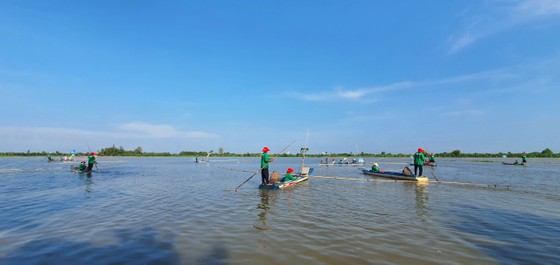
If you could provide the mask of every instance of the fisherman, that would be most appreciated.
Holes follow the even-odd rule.
[[[373,163],[371,170],[373,172],[380,172],[380,169],[378,163]]]
[[[81,161],[81,162],[78,167],[78,170],[81,171],[85,171],[87,167],[86,164],[86,162],[85,161]]]
[[[87,171],[91,172],[93,168],[94,164],[98,163],[96,161],[95,153],[93,152],[92,151],[88,157],[88,162]]]
[[[425,152],[422,148],[418,148],[417,152],[414,155],[414,175],[417,176],[422,176],[423,170],[423,166],[425,158],[424,153]]]
[[[286,172],[284,179],[283,177],[283,182],[286,182],[291,181],[297,179],[291,174],[294,170],[292,168],[288,168]]]
[[[526,155],[524,152],[522,155],[522,163],[523,165],[527,163],[527,160]]]
[[[268,153],[270,150],[269,148],[265,146],[262,151],[263,152],[261,156],[261,170],[262,184],[265,185],[269,184],[270,180],[269,179],[269,163],[274,161],[274,158],[270,159]]]
[[[435,165],[435,155],[432,153],[429,154],[429,160],[428,158],[429,163],[427,164],[431,165]]]

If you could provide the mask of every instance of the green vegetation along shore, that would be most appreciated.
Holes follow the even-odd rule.
[[[162,152],[144,152],[142,148],[138,147],[133,150],[126,150],[121,146],[117,148],[114,144],[113,146],[101,149],[96,152],[98,156],[127,156],[150,157],[177,157],[208,156],[231,157],[259,157],[261,153],[234,153],[226,152],[220,147],[216,153],[212,150],[208,151],[182,151],[178,153]],[[512,157],[521,157],[522,153],[505,152],[495,153],[464,153],[459,150],[454,150],[450,152],[435,153],[435,157],[470,158],[491,158]],[[307,153],[306,157],[410,157],[412,153],[406,154],[400,153],[396,154],[383,152],[379,153],[353,153]],[[21,156],[64,156],[70,154],[57,151],[51,152],[44,151],[38,152],[33,152],[29,150],[26,152],[0,152],[0,157]],[[547,147],[545,150],[538,152],[526,152],[527,157],[538,158],[560,158],[560,153],[555,153]],[[279,157],[301,157],[302,153],[292,154],[284,154]],[[76,156],[83,156],[88,154],[89,152],[77,153]]]

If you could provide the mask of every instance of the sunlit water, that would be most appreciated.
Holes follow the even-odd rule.
[[[260,174],[256,175],[236,191],[232,191],[258,169],[259,158],[215,158],[208,163],[194,163],[191,158],[101,158],[98,165],[99,171],[90,175],[71,172],[69,167],[78,163],[46,162],[46,158],[0,158],[0,264],[557,264],[560,259],[560,196],[559,181],[560,161],[551,159],[530,159],[527,167],[502,165],[500,160],[465,159],[461,160],[439,159],[439,166],[423,172],[434,180],[433,174],[441,181],[498,185],[494,188],[484,185],[438,184],[420,185],[413,183],[365,181],[375,179],[362,175],[358,167],[340,166],[319,166],[319,159],[306,159],[304,163],[315,168],[314,176],[336,176],[337,179],[313,178],[299,185],[282,190],[268,191],[259,190]],[[366,159],[369,166],[375,161],[384,169],[399,171],[410,162],[405,159]],[[299,168],[302,160],[294,158],[278,158],[270,168],[283,173],[288,167]]]

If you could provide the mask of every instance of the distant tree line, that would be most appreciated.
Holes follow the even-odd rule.
[[[140,146],[132,150],[125,150],[124,146],[117,147],[113,144],[111,147],[103,148],[96,154],[100,156],[132,156],[155,157],[173,157],[213,156],[215,155],[223,157],[259,157],[262,153],[235,153],[225,152],[221,146],[216,155],[213,150],[207,151],[182,151],[178,153],[162,152],[144,152]],[[521,157],[522,153],[503,152],[497,153],[464,153],[459,150],[454,150],[450,152],[435,153],[435,157],[458,158],[500,158],[504,156],[511,157]],[[305,157],[329,157],[333,158],[337,157],[385,157],[389,158],[396,157],[409,157],[414,154],[407,154],[399,153],[395,154],[383,152],[377,154],[360,152],[361,153],[324,153],[308,154],[306,149]],[[42,152],[32,152],[28,149],[27,152],[0,152],[0,156],[6,157],[13,156],[60,156],[71,155],[68,153],[63,153],[58,151],[52,152],[40,151]],[[554,153],[551,149],[547,148],[540,152],[526,152],[527,157],[540,158],[560,158],[560,153]],[[282,153],[278,157],[301,157],[303,150],[299,153],[293,154]],[[75,156],[87,156],[90,152],[77,152]]]

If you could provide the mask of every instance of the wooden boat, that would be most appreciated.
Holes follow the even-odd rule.
[[[374,172],[370,170],[362,170],[363,174],[368,175],[379,177],[394,179],[399,180],[406,180],[422,182],[429,182],[428,178],[424,176],[416,177],[413,175],[408,175],[398,172],[385,171],[383,172]]]
[[[507,165],[520,166],[525,166],[527,165],[522,163],[518,163],[516,164],[517,163],[502,162],[503,165]]]
[[[291,181],[283,182],[278,180],[277,182],[271,183],[267,185],[260,184],[259,189],[277,190],[296,185],[297,184],[308,180],[309,176],[313,171],[313,168],[305,167],[303,167],[301,173],[297,175],[294,175],[295,179]],[[274,171],[272,175],[277,174],[279,174],[278,173]]]
[[[438,165],[434,162],[426,162],[422,165],[425,166],[434,167]],[[414,163],[411,163],[408,165],[413,166],[414,166]]]

